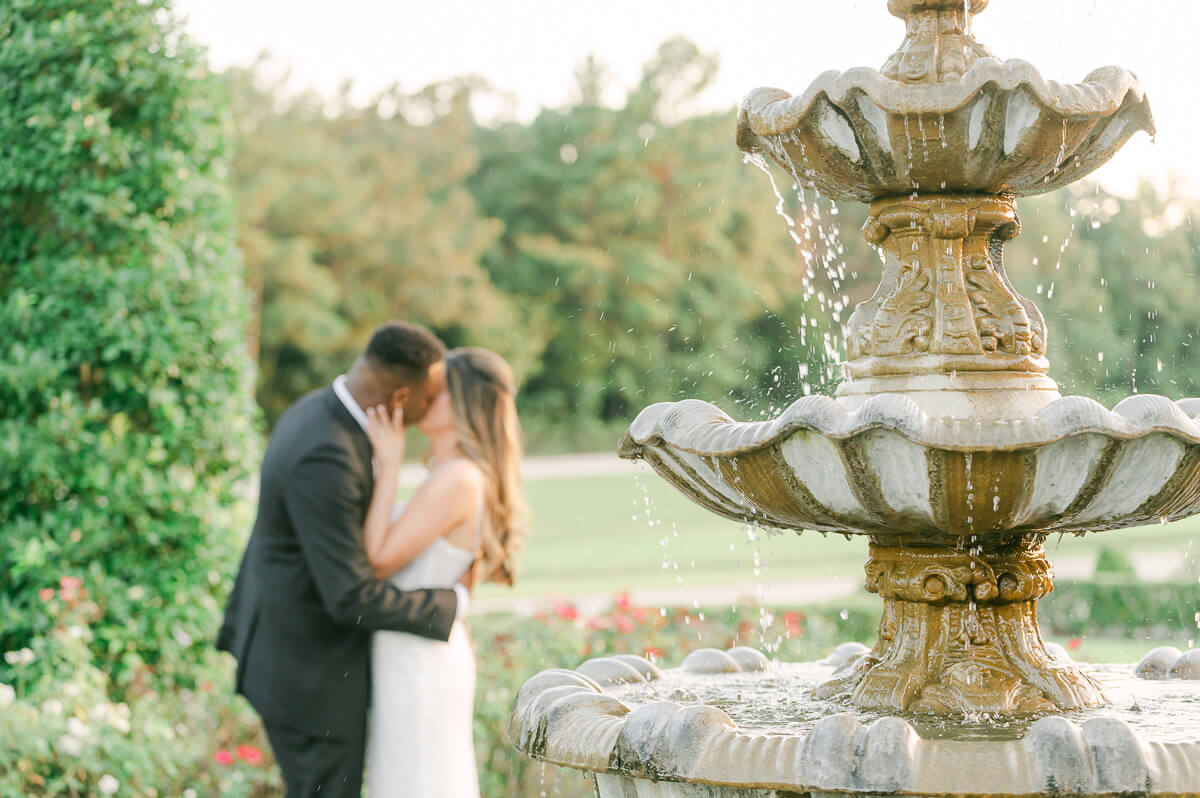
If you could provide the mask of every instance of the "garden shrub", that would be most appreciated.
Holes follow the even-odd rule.
[[[225,125],[220,84],[207,72],[202,51],[181,34],[166,0],[7,0],[0,7],[0,239],[0,632],[0,651],[18,651],[53,633],[57,621],[38,594],[81,581],[97,612],[89,624],[88,662],[111,678],[109,691],[195,684],[194,670],[215,631],[217,612],[248,522],[238,516],[258,444],[245,333],[248,306],[226,178]],[[58,665],[41,657],[19,675],[9,662],[0,662],[0,682],[34,684]]]
[[[74,798],[111,794],[148,798],[216,796],[240,798],[281,794],[279,773],[270,767],[267,744],[256,714],[233,690],[231,671],[226,660],[210,648],[189,652],[188,672],[197,685],[158,690],[148,684],[124,690],[94,663],[95,628],[104,612],[89,596],[88,584],[66,579],[66,585],[50,591],[42,607],[54,628],[33,638],[29,647],[8,652],[14,685],[0,684],[0,798]]]
[[[10,651],[12,684],[0,683],[0,798],[97,795],[115,784],[120,794],[144,798],[214,796],[245,798],[279,795],[279,776],[254,711],[232,691],[232,669],[212,650],[193,652],[194,688],[129,690],[118,700],[108,675],[92,664],[93,628],[102,611],[94,600],[83,596],[90,584],[71,581],[45,594],[43,610],[54,629],[34,638],[28,652]],[[774,653],[785,661],[821,657],[839,642],[856,638],[870,643],[876,621],[874,608],[841,604],[807,612],[743,606],[713,610],[637,607],[619,595],[609,614],[584,618],[567,602],[540,617],[486,616],[470,618],[479,666],[475,712],[475,744],[484,798],[573,797],[592,794],[584,774],[534,762],[516,752],[508,735],[509,716],[521,685],[538,670],[576,666],[586,659],[616,653],[637,653],[674,668],[695,648],[749,645]]]
[[[1122,574],[1131,581],[1136,581],[1136,571],[1128,554],[1124,551],[1107,546],[1102,546],[1098,553],[1095,568],[1096,574]]]
[[[1089,581],[1059,581],[1051,594],[1038,602],[1039,619],[1044,633],[1072,636],[1121,637],[1129,639],[1145,637],[1185,640],[1197,638],[1197,623],[1200,616],[1200,585],[1196,582],[1144,582],[1124,574],[1098,573]]]

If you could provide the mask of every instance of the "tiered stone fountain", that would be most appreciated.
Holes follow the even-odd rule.
[[[907,23],[905,41],[882,69],[823,74],[802,96],[765,88],[749,93],[739,111],[737,146],[781,165],[800,183],[830,198],[871,203],[865,235],[886,256],[880,286],[848,321],[845,381],[836,398],[804,396],[773,422],[737,423],[715,406],[695,400],[650,406],[631,424],[620,455],[642,459],[697,503],[731,519],[775,528],[812,529],[870,536],[867,588],[885,601],[876,647],[842,652],[824,663],[782,666],[749,649],[698,651],[669,673],[638,657],[603,658],[530,678],[517,700],[511,727],[520,750],[547,761],[595,772],[601,798],[818,794],[993,795],[1200,795],[1200,722],[1179,723],[1187,705],[1200,710],[1200,682],[1129,683],[1134,677],[1115,668],[1085,670],[1043,644],[1035,603],[1054,588],[1042,541],[1050,532],[1089,532],[1178,519],[1200,512],[1200,401],[1136,395],[1109,411],[1086,397],[1062,397],[1047,373],[1045,322],[1035,303],[1019,295],[1004,271],[1004,244],[1021,230],[1014,198],[1060,188],[1104,164],[1136,131],[1153,131],[1150,109],[1134,76],[1116,67],[1102,68],[1074,87],[1046,81],[1026,62],[997,60],[971,36],[970,22],[988,0],[888,0],[888,9]]]

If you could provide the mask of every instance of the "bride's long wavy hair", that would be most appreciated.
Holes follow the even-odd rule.
[[[445,357],[446,377],[459,443],[465,455],[479,466],[486,478],[482,532],[481,579],[513,585],[515,579],[514,556],[522,547],[526,534],[524,523],[526,508],[520,487],[520,466],[522,455],[521,433],[515,404],[516,384],[511,368],[497,353],[482,348],[466,347],[452,350]]]

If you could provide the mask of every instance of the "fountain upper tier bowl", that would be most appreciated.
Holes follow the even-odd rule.
[[[1155,132],[1150,110],[1136,77],[1121,68],[1105,67],[1091,72],[1079,86],[1046,81],[1029,62],[983,57],[973,61],[958,79],[931,83],[905,83],[867,67],[822,74],[803,94],[794,97],[779,89],[761,88],[748,93],[739,110],[737,143],[744,152],[769,155],[801,184],[835,200],[868,200],[914,192],[1035,195],[1063,187],[1100,167],[1137,131]]]
[[[656,471],[697,503],[728,518],[772,527],[866,534],[883,544],[952,545],[975,534],[983,542],[1030,533],[1111,529],[1181,519],[1200,511],[1200,398],[1173,402],[1161,396],[1139,395],[1125,399],[1112,412],[1087,397],[1061,397],[1028,418],[982,420],[930,417],[907,397],[886,393],[869,398],[850,413],[828,396],[807,396],[793,403],[776,421],[736,423],[717,407],[697,400],[655,404],[640,413],[622,442],[621,457],[645,459]]]

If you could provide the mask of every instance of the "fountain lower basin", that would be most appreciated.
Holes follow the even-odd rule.
[[[853,711],[845,702],[813,698],[812,689],[836,674],[837,660],[789,665],[773,664],[752,649],[738,648],[725,652],[709,649],[692,653],[679,669],[663,671],[642,658],[628,655],[590,660],[575,670],[558,669],[540,673],[527,682],[517,699],[510,730],[519,750],[544,761],[595,772],[600,798],[699,796],[712,798],[809,794],[960,796],[1136,795],[1145,796],[1196,795],[1200,790],[1200,737],[1185,723],[1200,707],[1200,681],[1146,681],[1135,678],[1133,666],[1098,666],[1084,669],[1088,677],[1102,683],[1112,699],[1110,707],[1050,716],[1016,718],[903,716]]]

